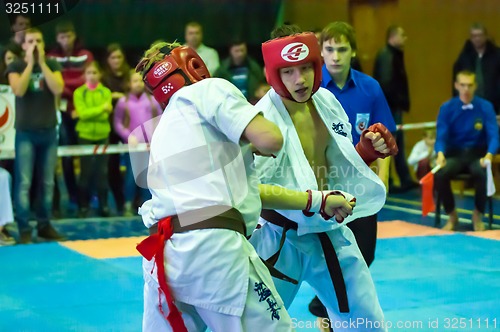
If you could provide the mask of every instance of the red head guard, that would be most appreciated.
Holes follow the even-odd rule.
[[[161,61],[156,62],[143,76],[146,88],[151,92],[156,100],[164,107],[168,104],[169,100],[174,93],[183,87],[197,82],[210,77],[209,71],[203,61],[199,56],[192,48],[185,46],[180,46],[170,50],[167,46],[159,51],[166,54]]]
[[[279,95],[290,100],[294,100],[280,78],[280,69],[297,65],[301,65],[307,63],[312,63],[315,72],[312,94],[314,94],[319,88],[321,80],[322,66],[322,61],[319,47],[317,39],[312,31],[273,39],[262,44],[262,49],[265,68],[266,78],[268,82]]]

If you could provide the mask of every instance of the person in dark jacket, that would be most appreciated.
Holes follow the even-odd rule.
[[[453,66],[453,82],[455,82],[455,78],[458,72],[464,70],[468,70],[476,74],[476,81],[477,87],[475,95],[486,99],[493,104],[496,114],[499,114],[500,106],[500,89],[498,89],[500,82],[500,51],[496,45],[489,39],[486,28],[481,23],[473,23],[470,28],[470,37],[465,43],[463,48]],[[453,89],[455,97],[457,94],[456,90]]]
[[[386,31],[387,45],[379,51],[376,57],[373,76],[379,83],[383,91],[392,113],[394,119],[397,125],[403,124],[403,114],[409,111],[410,107],[409,87],[407,75],[404,62],[404,48],[407,37],[403,28],[397,25],[392,25]],[[412,180],[406,160],[404,148],[404,131],[398,130],[395,135],[399,152],[394,159],[397,174],[400,180],[400,186],[399,190],[404,191],[418,186],[418,184]],[[390,178],[389,183],[391,190],[395,190],[392,186],[392,181]]]
[[[265,80],[262,67],[253,59],[248,55],[247,46],[244,41],[235,41],[230,44],[229,49],[229,57],[222,61],[219,68],[215,72],[213,76],[226,79],[235,85],[243,94],[248,100],[253,98],[256,90],[259,86],[261,82]]]

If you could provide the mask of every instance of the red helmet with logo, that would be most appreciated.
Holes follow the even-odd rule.
[[[183,87],[197,82],[210,77],[209,71],[200,56],[191,48],[187,46],[181,46],[171,49],[166,46],[158,51],[165,54],[164,58],[156,63],[142,75],[146,87],[153,95],[156,100],[164,107],[168,104],[169,100],[175,92]]]
[[[293,98],[281,80],[279,69],[304,64],[312,62],[315,74],[312,95],[320,88],[322,66],[321,55],[317,39],[312,31],[289,36],[272,39],[262,44],[263,60],[264,58],[266,78],[268,82],[279,95],[290,100],[294,100]]]

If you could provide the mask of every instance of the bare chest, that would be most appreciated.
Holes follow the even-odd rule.
[[[292,117],[303,151],[313,171],[321,190],[322,184],[326,185],[326,177],[328,173],[328,167],[326,159],[326,152],[330,136],[324,123],[316,112],[310,112],[312,113],[301,114],[297,114]]]

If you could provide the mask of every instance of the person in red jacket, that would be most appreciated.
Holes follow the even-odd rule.
[[[73,115],[74,111],[73,98],[74,91],[85,83],[85,79],[83,74],[85,66],[94,60],[93,54],[88,50],[83,48],[77,37],[73,23],[69,21],[63,21],[56,25],[56,36],[57,46],[48,52],[47,56],[55,60],[60,64],[62,68],[61,72],[64,80],[64,89],[59,101],[59,109],[61,112],[62,124],[60,127],[60,145],[73,145],[77,144],[77,137],[75,129],[76,124],[76,120]],[[78,194],[72,157],[66,157],[62,159],[64,178],[70,200],[76,203]],[[58,210],[58,196],[56,192],[55,197],[55,209]]]

